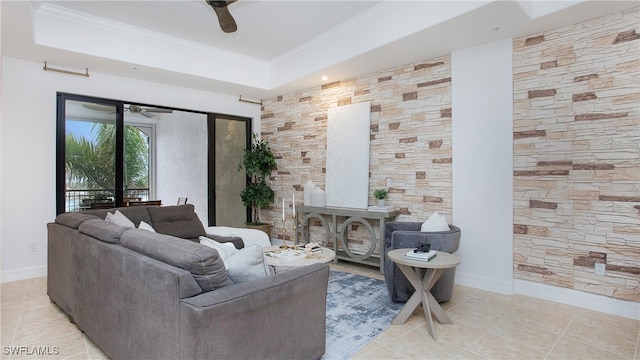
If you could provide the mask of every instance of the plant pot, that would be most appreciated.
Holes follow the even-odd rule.
[[[258,230],[265,232],[269,238],[270,240],[271,238],[271,224],[267,223],[246,223],[245,226],[246,228]]]
[[[377,199],[377,204],[376,202],[377,207],[385,207],[385,199]]]

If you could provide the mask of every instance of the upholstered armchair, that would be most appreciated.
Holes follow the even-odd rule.
[[[384,275],[386,284],[392,301],[397,302],[406,302],[415,290],[402,273],[395,263],[386,257],[386,254],[391,250],[399,248],[414,248],[420,243],[431,243],[431,249],[451,253],[457,251],[459,246],[461,235],[461,229],[449,224],[450,231],[432,232],[421,232],[422,223],[416,222],[391,222],[386,224],[385,228],[384,247],[385,257],[384,266]],[[455,268],[450,268],[445,270],[440,278],[432,288],[431,293],[438,302],[444,302],[451,299],[455,275]]]

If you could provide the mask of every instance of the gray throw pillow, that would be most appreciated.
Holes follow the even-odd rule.
[[[236,284],[267,277],[270,275],[270,271],[264,261],[263,248],[258,245],[253,245],[235,252],[226,257],[225,262],[226,267],[229,278]]]
[[[223,262],[217,251],[195,242],[171,236],[139,229],[130,229],[123,234],[121,245],[137,252],[179,268],[189,271],[205,293],[224,286],[233,284],[229,278]]]

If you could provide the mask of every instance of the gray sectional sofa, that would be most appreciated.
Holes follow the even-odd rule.
[[[234,284],[228,276],[222,261],[215,250],[200,244],[194,236],[204,232],[191,205],[162,207],[135,207],[118,209],[137,225],[142,221],[153,226],[157,233],[145,230],[126,228],[103,220],[106,210],[59,214],[48,226],[48,278],[47,291],[50,299],[69,315],[71,321],[112,359],[319,359],[325,352],[325,332],[326,298],[329,269],[326,263],[296,268],[267,277]]]

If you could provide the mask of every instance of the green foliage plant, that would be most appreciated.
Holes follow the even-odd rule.
[[[273,191],[265,181],[277,167],[277,163],[267,141],[258,139],[258,135],[254,133],[251,147],[245,150],[242,162],[238,166],[238,171],[244,169],[249,179],[248,185],[241,191],[240,196],[244,206],[252,208],[252,218],[253,224],[260,224],[260,209],[266,209],[270,204],[274,202],[275,196]]]
[[[382,188],[380,189],[376,189],[373,194],[375,198],[380,200],[382,199],[386,199],[388,195],[388,190],[386,189]]]
[[[67,189],[85,189],[98,190],[113,189],[115,185],[115,125],[105,123],[96,123],[91,131],[96,140],[90,140],[82,136],[67,134],[66,139],[66,146],[65,169],[68,180]],[[149,146],[147,140],[135,126],[126,125],[125,130],[125,174],[126,178],[125,189],[132,188],[149,188],[148,180],[149,169],[148,158]],[[113,194],[97,194],[97,198],[101,195],[113,197]]]

